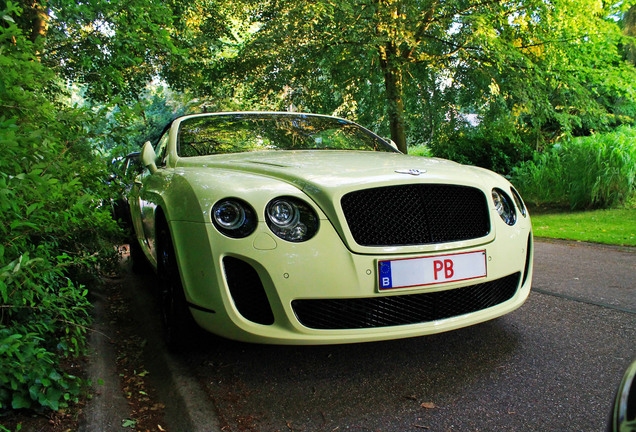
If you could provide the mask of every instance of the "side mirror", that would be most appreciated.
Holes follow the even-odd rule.
[[[143,165],[148,168],[151,173],[155,173],[157,171],[156,160],[156,154],[154,150],[150,141],[146,141],[141,150],[141,160]]]
[[[616,393],[610,416],[610,420],[607,429],[608,432],[627,432],[636,430],[634,428],[636,425],[636,360],[634,360],[628,368],[624,375]]]

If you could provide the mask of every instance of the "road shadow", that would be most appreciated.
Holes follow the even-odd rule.
[[[395,428],[402,413],[420,409],[423,415],[453,404],[464,386],[469,387],[476,381],[496,376],[503,365],[509,363],[520,343],[516,327],[504,318],[442,334],[382,342],[323,346],[293,346],[250,344],[226,340],[201,332],[196,345],[186,352],[169,354],[160,338],[161,328],[156,295],[157,280],[154,273],[132,274],[129,265],[124,269],[130,290],[124,296],[130,301],[140,333],[147,342],[144,347],[144,358],[159,391],[170,391],[166,384],[174,381],[170,370],[158,360],[167,356],[179,365],[178,369],[194,376],[213,402],[223,431],[311,430],[328,432],[343,425],[365,424],[365,419],[391,419],[391,427]],[[168,410],[177,411],[182,408],[167,406]]]
[[[370,419],[387,418],[425,406],[443,407],[455,403],[455,396],[477,381],[496,376],[517,350],[519,339],[516,329],[503,318],[443,334],[383,342],[324,346],[284,346],[249,344],[207,337],[202,340],[198,349],[175,356],[190,370],[195,371],[215,403],[223,425],[240,430],[331,430],[344,424],[354,425],[366,418]]]

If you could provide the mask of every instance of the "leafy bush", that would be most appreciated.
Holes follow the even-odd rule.
[[[0,12],[0,104],[0,266],[0,410],[43,407],[57,409],[78,398],[82,382],[59,366],[63,358],[81,356],[86,350],[86,334],[90,321],[87,293],[80,281],[95,271],[98,257],[115,256],[111,241],[119,233],[104,202],[108,194],[106,166],[89,144],[86,125],[92,121],[92,112],[64,106],[60,101],[61,91],[55,86],[55,74],[40,63],[35,55],[36,48],[21,32],[13,20],[21,11],[9,2],[6,9]],[[104,266],[107,262],[103,257],[99,265]]]
[[[0,373],[0,400],[14,409],[32,408],[37,405],[55,410],[71,401],[76,401],[81,391],[81,381],[75,377],[67,374],[63,375],[58,372],[55,358],[51,352],[42,346],[44,340],[33,333],[21,334],[15,333],[9,329],[0,329],[0,361],[4,366]]]
[[[627,203],[636,195],[636,129],[624,127],[615,132],[573,139],[560,145],[556,145],[550,150],[541,154],[535,154],[534,160],[525,162],[514,168],[512,179],[528,201],[538,204],[559,205],[569,205],[572,209],[591,208],[607,208]]]
[[[432,153],[430,149],[425,145],[420,144],[422,145],[412,146],[408,148],[408,154],[410,155],[426,157],[431,157]]]
[[[461,128],[448,135],[442,134],[431,143],[431,149],[434,156],[449,159],[464,164],[474,165],[492,170],[502,174],[508,174],[512,166],[531,155],[531,150],[526,144],[513,142],[508,138],[486,129],[474,128]]]

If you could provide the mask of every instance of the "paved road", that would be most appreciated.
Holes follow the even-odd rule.
[[[636,355],[636,251],[586,245],[536,242],[534,288],[527,302],[518,310],[491,322],[444,334],[389,342],[317,347],[264,346],[204,339],[200,348],[186,355],[170,356],[160,352],[149,352],[152,357],[169,361],[178,381],[187,382],[184,406],[195,403],[196,414],[189,417],[178,411],[168,412],[166,422],[169,430],[234,431],[424,431],[603,431],[614,390],[625,368]],[[164,401],[169,406],[174,393]],[[157,345],[145,349],[158,350]]]

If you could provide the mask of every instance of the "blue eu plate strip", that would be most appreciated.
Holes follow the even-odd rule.
[[[392,288],[391,262],[389,261],[379,262],[379,265],[380,289],[385,289]]]

